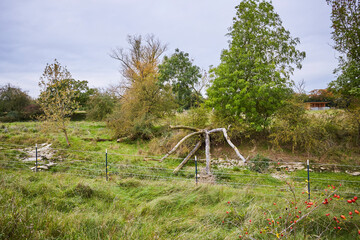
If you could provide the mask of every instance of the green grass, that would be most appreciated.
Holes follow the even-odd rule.
[[[189,183],[181,181],[160,181],[113,177],[108,183],[102,178],[84,178],[65,173],[58,173],[42,172],[34,173],[24,170],[1,170],[0,183],[0,239],[153,239],[234,239],[248,231],[255,239],[274,239],[273,234],[258,234],[261,229],[266,229],[266,218],[271,215],[272,220],[288,214],[286,208],[292,200],[291,193],[287,191],[272,191],[248,187],[240,188]],[[334,224],[325,215],[328,211],[337,216],[344,214],[356,205],[346,204],[344,199],[340,199],[334,207],[320,209],[308,218],[298,224],[296,235],[302,240],[305,232],[309,239],[322,232],[327,224]],[[345,221],[340,224],[344,231],[334,231],[329,228],[322,239],[349,239],[356,234],[356,227],[352,221]],[[305,214],[307,210],[302,202],[307,197],[298,193],[298,206]],[[281,226],[276,231],[280,232]],[[265,211],[268,215],[264,216]]]
[[[46,133],[41,131],[41,125],[36,122],[2,124],[0,131],[0,239],[238,239],[239,235],[246,236],[246,232],[255,239],[273,239],[286,226],[296,213],[291,202],[298,202],[297,206],[304,214],[309,211],[304,203],[307,198],[307,174],[304,170],[293,172],[275,170],[277,163],[269,162],[271,167],[262,173],[256,172],[257,168],[237,167],[230,169],[221,169],[213,166],[216,185],[195,184],[194,164],[190,161],[176,176],[171,172],[182,160],[170,158],[162,162],[152,161],[144,161],[144,156],[149,155],[146,142],[118,143],[111,141],[100,142],[85,140],[87,138],[109,138],[110,134],[102,122],[72,122],[69,129],[71,147],[67,147],[63,135],[59,133]],[[360,177],[351,176],[345,173],[322,172],[311,172],[312,201],[319,201],[321,207],[297,225],[294,235],[299,239],[314,239],[321,234],[320,239],[356,239],[360,216],[354,214],[354,220],[349,219],[348,212],[358,208],[358,204],[348,204],[346,200],[354,197],[355,193],[360,193],[359,185]],[[57,151],[54,161],[59,164],[46,172],[33,172],[28,169],[35,164],[20,161],[24,154],[20,149],[47,142],[52,144]],[[267,218],[278,219],[287,215],[292,214],[288,222],[282,222],[269,228]],[[105,182],[105,149],[108,149],[108,160],[111,181]],[[328,206],[320,203],[331,194],[337,193],[341,195],[340,199],[332,201]],[[347,219],[336,225],[331,216],[347,215]],[[287,176],[283,179],[278,179],[272,174]],[[296,199],[286,182],[291,183]],[[203,168],[206,164],[200,161],[199,168]],[[341,230],[334,230],[333,226],[341,226]],[[330,219],[326,214],[331,213]]]

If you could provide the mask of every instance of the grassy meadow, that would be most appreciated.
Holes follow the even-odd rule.
[[[0,126],[0,239],[240,239],[281,239],[354,239],[359,238],[360,217],[358,212],[360,208],[355,198],[360,195],[360,177],[348,175],[345,171],[360,171],[349,161],[338,167],[334,171],[320,171],[314,163],[311,174],[311,200],[307,197],[307,174],[306,170],[290,171],[291,164],[286,162],[303,161],[307,156],[295,156],[291,153],[282,152],[277,155],[265,148],[259,148],[258,152],[271,158],[260,157],[251,162],[249,166],[212,167],[215,178],[211,184],[201,183],[196,184],[193,159],[176,175],[171,172],[183,160],[175,156],[161,162],[152,160],[162,157],[160,154],[154,156],[151,151],[149,142],[143,141],[132,142],[96,141],[96,139],[109,139],[111,134],[103,122],[71,122],[69,129],[71,147],[67,147],[64,136],[60,133],[43,131],[39,122],[7,123]],[[24,149],[29,148],[33,149],[43,143],[52,143],[53,153],[52,159],[44,159],[38,163],[41,165],[50,161],[58,164],[46,171],[34,172],[30,170],[34,163],[22,161],[27,155]],[[105,149],[108,149],[109,182],[105,177]],[[251,146],[240,146],[239,150],[248,154],[251,150]],[[199,172],[204,166],[204,162],[199,161]],[[223,151],[231,151],[224,147]],[[317,159],[311,159],[315,164]]]

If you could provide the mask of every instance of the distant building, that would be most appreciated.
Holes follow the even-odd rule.
[[[305,108],[308,110],[326,110],[331,108],[326,106],[326,104],[329,104],[329,102],[305,102]]]

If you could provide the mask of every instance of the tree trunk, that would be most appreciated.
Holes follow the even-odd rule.
[[[210,166],[211,162],[210,147],[210,136],[208,131],[206,129],[205,131],[205,146],[206,162],[206,166],[205,171],[206,169],[206,174],[210,174],[210,169],[211,171]]]
[[[68,146],[70,147],[70,145],[67,133],[64,121],[62,124],[63,124],[63,131],[65,135],[66,141]]]

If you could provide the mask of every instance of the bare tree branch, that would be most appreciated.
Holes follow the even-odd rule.
[[[185,129],[195,131],[201,131],[201,129],[196,128],[187,126],[179,125],[175,126],[171,126],[170,124],[170,128],[173,129]]]
[[[176,150],[185,140],[195,135],[197,135],[203,133],[203,131],[198,131],[200,132],[194,132],[187,135],[179,141],[173,149],[168,152],[165,156],[160,159],[160,163],[161,162]]]
[[[202,141],[199,141],[194,148],[186,157],[176,168],[173,172],[174,174],[178,172],[187,162],[195,153],[200,147],[202,143]]]

